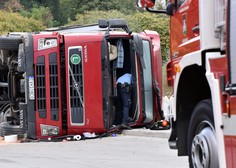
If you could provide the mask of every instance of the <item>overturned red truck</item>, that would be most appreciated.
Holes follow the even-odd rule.
[[[99,20],[99,24],[84,26],[73,26],[50,29],[41,32],[33,33],[9,33],[8,35],[0,37],[0,130],[2,136],[11,134],[15,134],[32,139],[39,139],[51,137],[57,137],[69,135],[77,135],[86,132],[105,133],[112,127],[115,116],[116,108],[115,104],[116,92],[116,81],[119,76],[126,72],[132,74],[132,90],[130,114],[130,126],[142,126],[151,124],[163,117],[160,105],[162,94],[161,90],[162,86],[161,69],[162,61],[160,53],[160,39],[158,34],[153,31],[145,31],[139,34],[132,33],[123,19],[111,19],[107,21],[103,20]],[[116,46],[117,41],[122,41],[124,58],[122,69],[117,67],[115,63],[116,57],[111,56],[111,46]]]

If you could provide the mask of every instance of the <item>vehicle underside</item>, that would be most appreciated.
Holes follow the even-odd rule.
[[[0,124],[1,122],[0,129],[0,133],[4,135],[7,134],[13,134],[13,133],[17,134],[21,132],[22,122],[20,115],[20,109],[19,104],[25,102],[25,81],[24,72],[19,72],[18,69],[18,51],[16,50],[1,50],[0,55]]]

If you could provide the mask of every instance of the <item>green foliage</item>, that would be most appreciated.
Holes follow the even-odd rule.
[[[16,0],[9,0],[5,2],[4,5],[5,10],[7,10],[13,12],[18,12],[22,7],[22,5]]]
[[[5,12],[0,10],[0,34],[5,34],[9,32],[28,32],[39,31],[45,29],[42,22],[34,20],[35,19],[30,18],[26,18],[16,13],[9,12]]]
[[[38,5],[39,3],[39,1],[37,0],[19,0],[22,5],[24,6],[26,10],[30,10],[30,7],[31,9],[34,5]]]
[[[127,16],[122,13],[116,10],[112,10],[110,11],[109,12],[109,13],[105,11],[88,11],[82,14],[80,14],[76,15],[76,20],[74,21],[69,21],[68,25],[72,25],[77,24],[81,25],[88,24],[93,24],[98,23],[98,19],[107,19],[105,20],[112,18],[127,18],[125,17]]]
[[[55,27],[55,23],[56,21],[57,25],[62,25],[67,24],[68,19],[69,20],[76,20],[75,16],[78,14],[82,14],[88,11],[100,10],[105,11],[116,10],[120,11],[125,14],[132,14],[136,12],[136,9],[135,0],[55,0],[51,1],[47,0],[20,0],[20,4],[24,5],[26,11],[31,11],[31,8],[34,8],[35,4],[37,6],[42,6],[50,8],[51,12],[53,16],[53,22]]]
[[[31,11],[27,11],[23,9],[20,10],[21,15],[25,17],[32,18],[36,20],[38,20],[42,22],[46,27],[52,27],[53,25],[53,17],[49,8],[48,7],[38,6],[35,5],[34,7],[29,10]]]
[[[161,47],[163,62],[165,62],[167,61],[169,57],[168,53],[169,49],[169,17],[165,16],[167,15],[157,14],[153,14],[145,12],[143,13],[137,13],[133,15],[128,16],[127,20],[129,24],[133,31],[138,32],[140,32],[144,30],[153,30],[157,32],[160,35],[161,39]]]

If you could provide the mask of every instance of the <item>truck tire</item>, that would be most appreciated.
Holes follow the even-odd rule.
[[[21,37],[17,36],[0,36],[0,49],[5,50],[18,50],[19,44],[23,42]]]
[[[191,117],[190,124],[188,132],[188,150],[189,164],[191,168],[207,167],[208,168],[219,168],[218,157],[217,145],[214,126],[213,113],[212,104],[210,99],[208,99],[200,102],[195,108]]]
[[[21,126],[15,125],[11,125],[5,122],[3,123],[1,123],[0,126],[0,135],[3,136],[10,135],[14,135],[14,134],[18,135],[18,137],[24,136],[23,135],[24,133],[22,128],[19,127]]]

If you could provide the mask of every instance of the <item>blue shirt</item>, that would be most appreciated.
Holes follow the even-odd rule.
[[[117,82],[115,83],[118,84],[119,83],[124,84],[125,82],[129,84],[131,84],[131,74],[127,73],[118,78]]]

